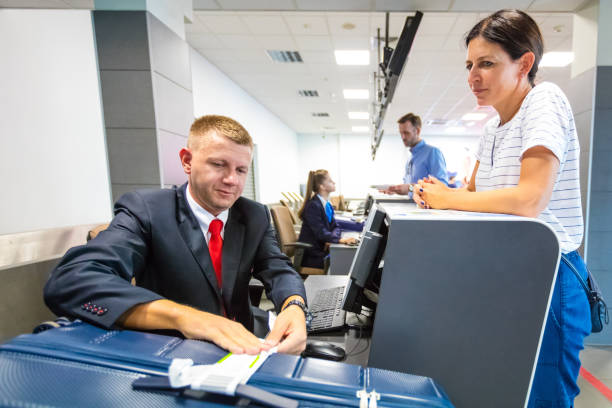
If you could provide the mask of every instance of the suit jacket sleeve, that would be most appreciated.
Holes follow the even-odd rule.
[[[331,225],[326,222],[322,204],[315,202],[319,198],[314,198],[308,202],[304,210],[303,217],[303,226],[309,227],[319,243],[323,244],[327,242],[334,243],[338,243],[341,236],[341,229],[338,227],[333,218]]]
[[[130,193],[121,197],[115,205],[115,215],[108,229],[104,231],[85,245],[70,249],[52,272],[44,290],[44,300],[48,307],[58,316],[67,315],[102,326],[109,329],[122,314],[135,305],[161,299],[161,296],[147,289],[131,285],[129,280],[144,269],[150,238],[150,224],[144,200],[138,193]],[[84,309],[83,305],[89,302],[96,305],[104,311],[99,315]]]
[[[307,302],[305,290],[302,279],[299,275],[293,268],[288,258],[281,251],[273,229],[271,223],[269,212],[264,210],[267,222],[267,228],[258,247],[253,266],[253,275],[264,283],[267,295],[273,302],[277,312],[279,312],[284,300],[293,295],[299,295]]]

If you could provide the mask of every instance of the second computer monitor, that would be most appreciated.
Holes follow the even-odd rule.
[[[386,233],[387,227],[385,223],[386,213],[377,204],[373,204],[364,228],[364,232],[359,246],[351,264],[349,280],[345,290],[342,305],[342,309],[360,314],[363,305],[367,302],[364,292],[367,286],[374,286],[374,290],[378,287],[380,280],[380,272],[379,267],[384,251],[386,243]]]

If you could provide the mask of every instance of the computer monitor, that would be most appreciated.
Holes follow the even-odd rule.
[[[368,194],[365,201],[364,206],[364,215],[368,215],[371,207],[373,205],[374,201],[374,199],[372,195],[370,194]]]
[[[372,207],[364,228],[364,232],[351,265],[349,279],[345,290],[341,307],[344,310],[356,313],[361,313],[362,306],[367,306],[374,309],[376,304],[364,294],[367,289],[377,294],[382,272],[380,265],[386,245],[387,227],[385,219],[386,215],[380,206],[374,204]]]
[[[385,219],[386,213],[382,210],[378,204],[374,203],[372,199],[372,202],[368,209],[369,214],[363,229],[363,231],[372,231],[376,232],[381,233],[382,225]]]
[[[388,104],[392,101],[396,86],[400,78],[406,61],[418,28],[423,16],[423,12],[417,11],[414,16],[410,16],[406,18],[405,23],[395,48],[392,53],[386,66],[385,73],[387,80],[385,92],[385,98]]]

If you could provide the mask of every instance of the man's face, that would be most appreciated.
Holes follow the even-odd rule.
[[[184,148],[179,152],[184,171],[188,175],[190,192],[197,203],[215,216],[232,206],[242,193],[252,158],[252,148],[246,145],[241,145],[213,131],[194,149]]]
[[[399,131],[403,142],[406,147],[412,147],[416,145],[419,140],[420,128],[415,128],[410,121],[408,121],[399,124]]]

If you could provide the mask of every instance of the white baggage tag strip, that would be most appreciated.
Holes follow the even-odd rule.
[[[193,360],[189,359],[173,359],[169,369],[169,377],[170,383],[173,388],[178,388],[188,386],[192,389],[228,395],[235,395],[235,391],[238,384],[245,384],[249,379],[265,361],[269,355],[276,353],[276,347],[268,351],[263,351],[257,355],[239,354],[229,353],[215,364],[203,365],[193,365]]]

